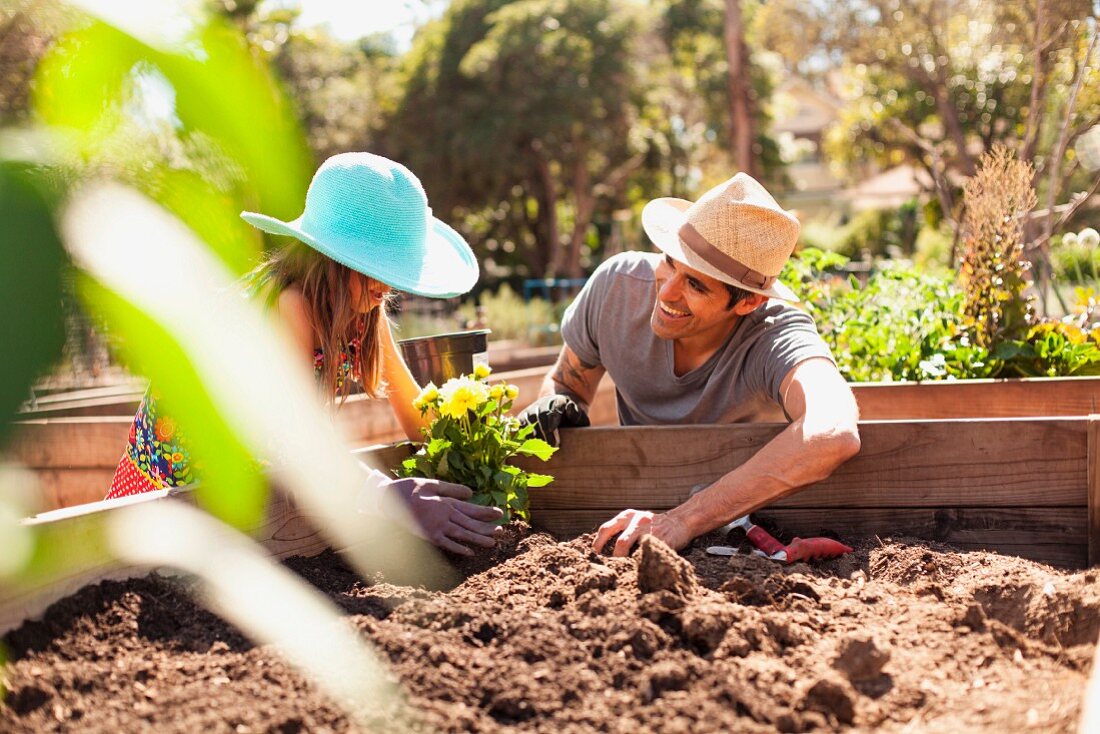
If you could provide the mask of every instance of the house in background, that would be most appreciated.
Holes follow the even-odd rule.
[[[825,130],[838,119],[842,102],[800,76],[790,76],[774,90],[772,100],[773,112],[772,133],[779,143],[786,165],[789,187],[776,193],[786,206],[796,209],[805,216],[835,211],[836,196],[844,187],[844,183],[833,174],[822,153],[822,144]]]

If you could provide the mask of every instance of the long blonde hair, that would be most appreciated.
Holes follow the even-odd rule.
[[[384,394],[385,384],[382,378],[381,328],[385,328],[387,300],[365,315],[355,310],[350,291],[350,281],[353,276],[361,279],[363,294],[375,288],[375,280],[355,271],[299,242],[293,242],[287,246],[270,251],[253,271],[246,276],[249,293],[263,296],[270,306],[285,288],[295,285],[300,289],[308,304],[312,330],[319,339],[324,358],[320,381],[325,399],[343,402],[349,394],[351,379],[340,380],[341,355],[350,353],[351,340],[358,337],[359,345],[356,358],[359,379],[364,392],[375,398]]]

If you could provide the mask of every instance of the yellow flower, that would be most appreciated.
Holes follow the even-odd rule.
[[[509,400],[514,400],[518,395],[518,388],[514,385],[510,384],[505,386],[505,394]]]
[[[502,384],[493,385],[490,389],[490,398],[494,400],[499,401],[503,396],[505,392],[504,386]]]
[[[176,452],[171,455],[170,459],[171,459],[172,463],[177,464],[182,462],[184,458],[183,454],[179,452]]]
[[[435,386],[433,382],[429,382],[421,391],[418,396],[414,399],[413,404],[415,409],[422,410],[429,405],[439,397],[439,389]]]
[[[490,375],[492,371],[489,365],[480,363],[475,366],[473,374],[475,378],[484,380]]]
[[[484,384],[468,377],[450,379],[439,391],[440,401],[438,411],[442,415],[454,418],[459,418],[465,415],[467,411],[475,409],[489,398],[489,388]]]

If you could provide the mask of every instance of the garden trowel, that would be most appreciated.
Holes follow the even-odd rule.
[[[789,563],[806,560],[816,560],[836,557],[852,551],[852,548],[831,538],[819,537],[803,539],[795,537],[790,544],[784,545],[765,530],[751,522],[750,517],[746,515],[736,519],[722,528],[721,532],[725,533],[737,527],[744,530],[749,540],[755,547],[754,554],[774,560]],[[736,546],[711,546],[706,549],[707,554],[732,556],[737,552]]]

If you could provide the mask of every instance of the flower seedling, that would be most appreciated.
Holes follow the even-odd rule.
[[[523,426],[509,414],[519,390],[513,385],[502,382],[490,386],[488,379],[491,372],[488,366],[478,365],[472,374],[450,379],[439,388],[430,382],[412,403],[422,416],[431,416],[429,426],[423,430],[425,442],[415,454],[404,461],[397,471],[398,476],[434,478],[470,487],[473,491],[472,502],[501,508],[504,512],[502,523],[515,517],[528,518],[528,488],[545,486],[553,480],[552,476],[526,471],[509,463],[512,456],[533,456],[545,461],[557,450],[542,440],[530,437],[533,426]]]

